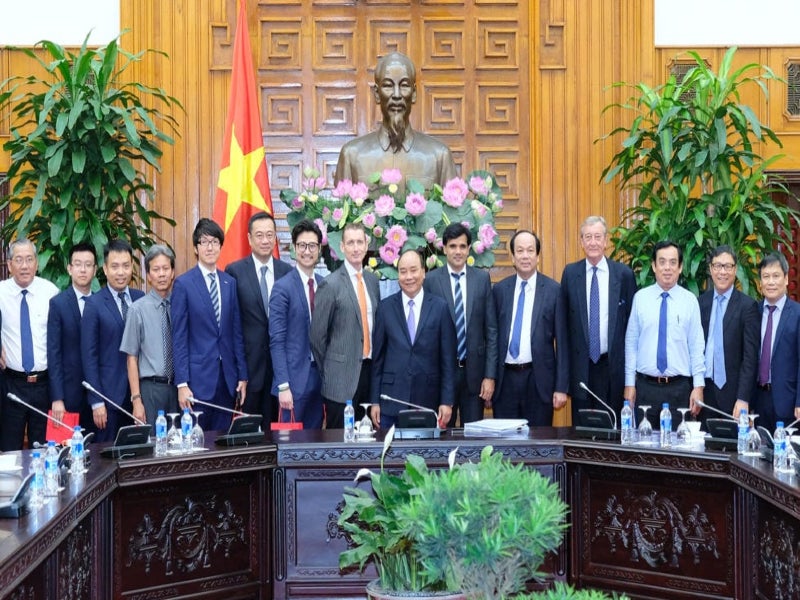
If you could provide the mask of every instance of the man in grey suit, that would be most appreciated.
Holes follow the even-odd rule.
[[[318,287],[310,331],[311,349],[320,372],[322,383],[322,394],[326,412],[326,429],[343,429],[343,414],[346,401],[351,399],[356,410],[356,419],[363,417],[363,409],[359,410],[360,405],[368,400],[371,375],[371,337],[374,313],[379,301],[379,285],[376,277],[362,268],[368,245],[366,233],[360,224],[350,223],[344,228],[340,248],[345,258],[344,264],[325,279]]]
[[[262,425],[264,431],[268,430],[270,423],[277,420],[277,400],[271,393],[273,369],[270,351],[268,308],[270,295],[275,283],[292,269],[290,265],[273,257],[276,240],[276,226],[273,216],[263,211],[251,216],[248,226],[248,240],[253,254],[228,265],[225,271],[236,280],[249,381],[247,397],[240,410],[252,414],[261,414],[263,418]]]
[[[459,411],[462,424],[483,419],[485,405],[490,405],[494,391],[497,368],[497,320],[489,273],[466,265],[471,243],[471,233],[462,223],[450,223],[443,232],[444,253],[447,259],[446,267],[433,270],[427,276],[424,282],[425,290],[446,300],[456,329],[457,338],[456,367],[456,391],[452,414],[448,426],[455,428]]]

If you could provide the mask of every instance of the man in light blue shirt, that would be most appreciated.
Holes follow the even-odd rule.
[[[652,268],[656,278],[656,283],[637,292],[634,297],[632,310],[626,334],[625,353],[625,382],[624,397],[633,404],[638,401],[642,405],[648,405],[656,409],[664,402],[668,402],[672,410],[682,407],[694,408],[695,401],[703,399],[705,360],[704,353],[705,345],[698,300],[693,294],[677,284],[682,268],[682,251],[673,241],[661,241],[654,246]]]

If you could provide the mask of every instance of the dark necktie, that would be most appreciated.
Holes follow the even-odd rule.
[[[660,310],[657,346],[657,367],[660,373],[665,373],[668,365],[667,360],[667,300],[669,296],[669,292],[662,292],[661,296],[662,300]]]
[[[314,280],[313,276],[307,280],[309,301],[310,311],[313,316],[314,309],[315,297]]]
[[[718,295],[717,298],[718,303],[715,318],[713,338],[714,342],[713,355],[713,380],[717,388],[721,389],[725,384],[727,380],[726,376],[724,350],[723,333],[723,315],[724,303],[727,298],[723,295]]]
[[[121,310],[122,318],[125,323],[128,313],[128,305],[126,301],[126,295],[124,291],[122,291],[117,293],[119,300],[120,298]]]
[[[463,299],[460,281],[464,273],[450,273],[455,280],[455,289],[454,304],[456,321],[457,345],[457,357],[459,361],[464,361],[466,357],[466,326]]]
[[[173,376],[174,370],[171,338],[170,307],[170,300],[164,299],[161,303],[161,329],[162,347],[164,356],[165,370],[165,376],[171,380]]]
[[[414,312],[413,308],[414,304],[413,298],[408,301],[408,309],[407,326],[410,339],[412,346],[415,340],[416,325]]]
[[[79,299],[79,311],[82,318],[83,314],[83,313],[88,296],[82,295]]]
[[[770,382],[771,356],[773,321],[773,314],[778,306],[773,306],[767,305],[768,315],[762,346],[759,367],[759,379],[758,384],[765,385]]]
[[[518,297],[516,313],[512,328],[512,334],[509,346],[509,353],[511,357],[515,359],[519,357],[523,316],[524,310],[526,281],[522,280],[520,285]]]
[[[590,290],[589,313],[589,355],[592,362],[597,364],[601,355],[600,328],[600,310],[599,285],[597,275],[597,266],[592,266],[592,277]]]
[[[22,296],[20,307],[20,328],[21,342],[22,364],[23,370],[27,373],[33,372],[35,362],[29,308],[27,301],[28,290],[21,290]]]
[[[269,311],[269,295],[267,282],[266,275],[269,268],[265,265],[260,266],[260,292],[265,312],[268,317]]]
[[[209,283],[209,291],[216,319],[218,326],[220,323],[220,306],[219,295],[216,277],[215,273],[208,273]]]

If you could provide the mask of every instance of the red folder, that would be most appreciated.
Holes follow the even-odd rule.
[[[60,444],[66,440],[71,439],[74,431],[74,427],[79,424],[79,414],[75,413],[65,412],[61,420],[66,426],[60,426],[48,418],[45,440],[48,441],[52,440]],[[49,410],[47,415],[52,416],[52,410]]]

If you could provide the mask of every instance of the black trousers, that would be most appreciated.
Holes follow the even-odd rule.
[[[539,401],[532,392],[535,388],[533,369],[529,368],[522,370],[505,368],[500,392],[495,397],[495,401],[493,405],[493,417],[498,418],[517,418],[526,419],[530,427],[539,426],[552,426],[553,414],[552,398],[546,403]]]
[[[24,406],[9,399],[3,393],[2,402],[2,423],[0,427],[1,451],[21,450],[27,428],[28,444],[31,448],[34,442],[45,443],[47,419]],[[51,407],[49,396],[49,386],[47,380],[29,383],[24,379],[12,377],[5,377],[7,390],[29,404],[46,413]]]

